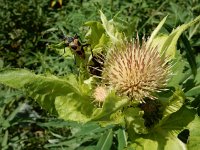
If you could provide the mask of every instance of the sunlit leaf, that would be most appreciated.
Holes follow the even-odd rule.
[[[187,128],[189,129],[190,133],[187,145],[188,149],[189,150],[198,150],[200,146],[199,140],[200,138],[200,130],[199,132],[200,126],[200,120],[199,116],[196,116],[194,120],[189,124]]]
[[[133,144],[130,146],[134,149],[141,150],[153,149],[158,150],[160,149],[165,150],[170,150],[174,149],[181,150],[187,149],[186,148],[185,144],[180,141],[177,137],[170,134],[171,133],[164,132],[163,135],[160,133],[154,132],[156,133],[152,133],[151,136],[145,136],[144,138],[140,137],[137,138],[134,144]],[[166,137],[167,139],[164,138]]]
[[[87,34],[86,37],[86,38],[88,41],[88,43],[90,43],[92,48],[94,49],[94,47],[100,43],[101,42],[99,42],[105,32],[105,30],[100,22],[90,21],[91,22],[86,22],[85,25],[86,26],[90,27],[90,29]]]
[[[27,70],[13,69],[11,70],[4,70],[0,72],[0,83],[1,83],[14,88],[22,88],[27,84],[33,79],[34,79],[34,73],[31,72]]]
[[[178,133],[188,125],[194,118],[195,111],[193,110],[187,109],[186,107],[182,107],[180,110],[175,113],[172,114],[163,124],[152,129],[151,130],[148,134],[140,135],[142,134],[138,135],[138,134],[132,137],[132,142],[135,143],[131,145],[131,147],[138,150],[155,149],[159,149],[168,150],[177,149],[177,150],[181,149],[186,149],[186,145],[180,141],[177,137]]]
[[[0,83],[7,85],[14,88],[21,89],[22,89],[27,92],[29,96],[30,96],[38,102],[41,106],[42,107],[51,113],[56,113],[55,104],[54,106],[55,98],[58,96],[62,96],[66,95],[70,93],[78,93],[80,92],[77,87],[76,87],[69,82],[73,82],[72,80],[70,81],[60,79],[54,76],[47,76],[37,75],[27,70],[21,69],[10,69],[12,70],[2,71],[0,73]]]
[[[139,134],[147,134],[148,132],[147,128],[145,127],[144,122],[145,121],[142,117],[144,113],[140,108],[128,108],[125,112],[125,119],[127,124],[128,132],[129,134],[133,134],[131,132],[133,131]]]
[[[159,45],[160,41],[158,42],[154,43],[156,42],[154,42],[153,46],[152,43],[154,39],[158,33],[160,29],[161,29],[167,18],[168,17],[164,17],[160,23],[158,25],[154,31],[152,32],[150,37],[148,41],[147,42],[147,47],[151,46],[156,47],[158,43]],[[158,39],[160,40],[160,38]]]
[[[119,110],[123,107],[128,104],[129,100],[126,98],[122,98],[114,94],[116,93],[112,92],[106,97],[106,98],[102,108],[100,108],[96,109],[94,113],[93,114],[92,120],[105,121],[110,121],[111,119],[111,114]]]
[[[94,108],[94,106],[90,97],[86,96],[77,95],[72,93],[65,96],[61,96],[56,98],[55,103],[55,107],[57,111],[60,118],[67,120],[69,120],[81,122],[86,122],[90,120],[90,115],[91,115]]]
[[[123,37],[122,33],[118,32],[114,25],[114,24],[111,19],[109,22],[106,17],[103,13],[104,12],[100,11],[100,15],[103,26],[106,32],[110,38],[113,44],[120,45],[118,44],[123,44]]]
[[[199,21],[200,21],[200,16],[197,17],[197,18],[188,23],[182,25],[178,27],[174,30],[170,34],[164,43],[161,49],[161,53],[163,53],[164,51],[165,55],[165,56],[173,58],[175,58],[176,52],[176,50],[177,42],[182,33],[187,29]]]
[[[150,45],[153,47],[157,47],[157,48],[159,52],[160,53],[161,53],[161,49],[163,45],[168,37],[168,35],[164,34],[163,35],[159,35],[155,37],[154,38],[151,42],[151,43],[148,41],[148,44],[152,44]]]
[[[180,90],[176,90],[178,91],[175,91],[171,97],[169,99],[166,107],[163,113],[163,118],[161,119],[164,119],[168,117],[173,113],[179,110],[183,105],[185,100],[185,96],[183,92]]]

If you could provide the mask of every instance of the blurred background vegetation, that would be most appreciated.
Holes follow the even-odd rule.
[[[55,74],[53,75],[63,76],[70,72],[74,62],[70,60],[65,59],[60,55],[48,48],[48,45],[53,43],[57,44],[63,41],[64,36],[72,36],[77,33],[83,41],[87,28],[83,26],[86,21],[100,21],[99,14],[99,10],[102,10],[108,18],[114,20],[118,28],[130,38],[134,37],[138,33],[140,37],[149,35],[161,20],[163,17],[168,16],[163,32],[169,32],[174,28],[181,24],[188,22],[200,14],[200,5],[199,0],[155,0],[108,0],[53,0],[18,0],[14,1],[10,0],[0,0],[0,68],[26,68],[30,69],[36,73]],[[83,149],[86,147],[92,149],[98,142],[103,133],[108,131],[112,126],[101,128],[95,124],[88,124],[81,126],[73,122],[65,122],[50,115],[39,107],[33,100],[27,97],[20,91],[16,90],[0,85],[0,149],[67,149]],[[189,43],[189,46],[196,57],[200,53],[200,32],[199,28],[200,24],[197,24],[188,30],[183,35]],[[186,58],[188,53],[184,51],[185,44],[180,40],[177,47]],[[112,149],[116,149],[117,139],[113,140]]]

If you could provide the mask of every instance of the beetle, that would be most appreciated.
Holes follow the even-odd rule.
[[[79,37],[76,33],[74,37],[65,37],[64,39],[65,47],[69,47],[71,49],[79,56],[84,59],[85,59],[85,54],[84,47],[88,46],[90,44],[82,44],[79,39]],[[65,48],[64,51],[65,53]]]
[[[78,35],[76,33],[74,37],[65,37],[64,40],[65,47],[68,47],[76,53],[74,54],[77,54],[80,58],[85,59],[85,54],[84,47],[86,47],[90,45],[91,44],[82,44],[79,39],[80,39]],[[101,70],[103,66],[103,62],[104,58],[103,55],[98,56],[94,56],[92,50],[91,51],[92,57],[91,62],[93,63],[89,65],[90,73],[95,75],[99,75],[99,77],[101,73],[100,69]],[[64,51],[65,53],[65,48]]]

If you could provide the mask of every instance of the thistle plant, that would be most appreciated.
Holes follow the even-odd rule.
[[[199,21],[200,21],[200,16],[188,23],[180,26],[168,34],[158,36],[159,31],[165,22],[166,17],[160,22],[147,41],[143,39],[141,44],[137,38],[134,42],[127,42],[122,33],[120,33],[114,25],[113,20],[109,21],[102,12],[101,15],[101,22],[90,21],[84,24],[90,28],[86,37],[91,49],[86,50],[86,56],[82,64],[83,59],[78,60],[80,63],[79,67],[80,73],[68,73],[66,77],[62,78],[51,75],[40,75],[24,69],[5,69],[0,72],[0,83],[4,84],[11,87],[24,90],[28,95],[34,99],[45,109],[49,112],[67,121],[75,121],[81,123],[96,122],[105,126],[111,124],[121,128],[116,132],[112,129],[103,136],[98,142],[107,145],[111,145],[106,142],[112,143],[113,137],[118,136],[118,139],[124,139],[121,143],[118,141],[120,149],[127,147],[131,149],[186,149],[186,147],[197,148],[192,142],[186,144],[182,142],[177,138],[179,134],[183,129],[187,128],[191,131],[189,139],[196,140],[196,132],[200,126],[200,120],[196,114],[196,110],[186,103],[185,98],[192,101],[199,96],[198,90],[200,82],[198,77],[200,72],[195,76],[191,73],[194,66],[189,66],[186,59],[176,50],[177,41],[182,32]],[[97,54],[105,53],[105,59],[102,71],[102,80],[95,80],[94,76],[90,74],[87,64],[92,58],[91,48],[94,55]],[[192,88],[185,92],[185,86],[189,79],[197,82],[197,86]],[[187,80],[185,76],[185,68],[189,68],[187,74]],[[129,146],[128,144],[126,134],[128,136]],[[65,57],[73,57],[69,55]],[[166,91],[164,89],[171,89]]]

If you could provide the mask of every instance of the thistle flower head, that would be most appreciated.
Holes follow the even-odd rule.
[[[104,102],[106,97],[108,93],[106,87],[104,86],[97,86],[94,91],[93,96],[95,100],[93,101],[96,102],[98,103],[98,107],[99,106]]]
[[[136,42],[130,43],[125,44],[125,46],[120,48],[116,47],[112,49],[108,56],[105,60],[102,74],[104,82],[108,85],[112,87],[116,90],[121,94],[126,95],[130,97],[135,100],[144,101],[144,98],[156,99],[153,93],[158,92],[164,88],[168,79],[170,71],[167,59],[161,57],[159,52],[158,52],[157,48],[148,48],[144,39],[142,43],[141,47],[138,40]]]

